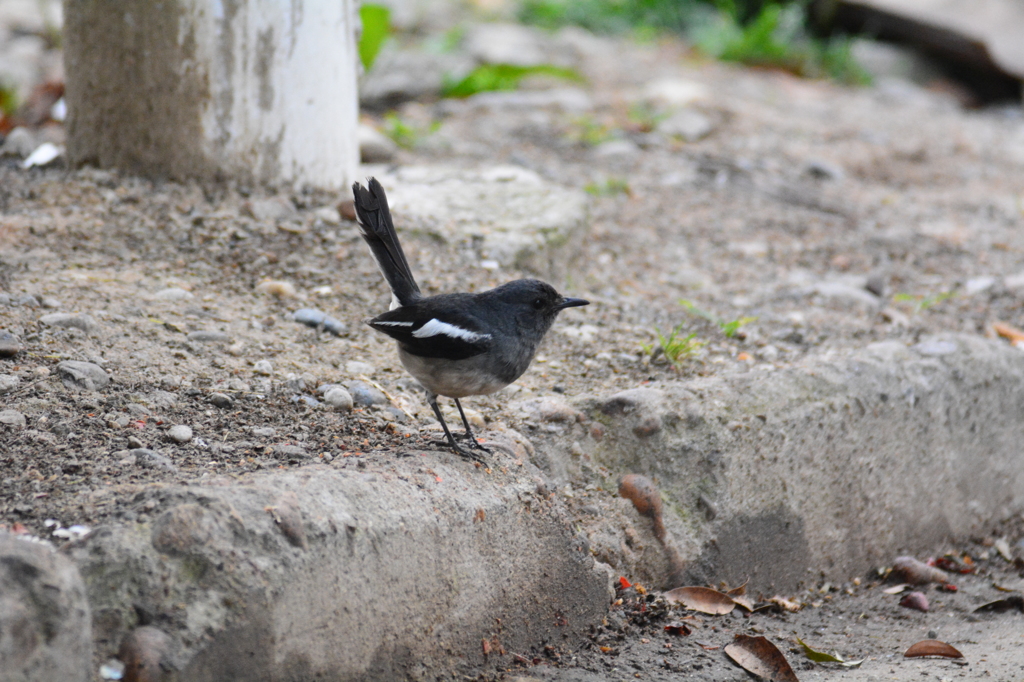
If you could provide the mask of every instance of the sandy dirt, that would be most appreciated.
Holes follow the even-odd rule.
[[[594,303],[562,314],[534,366],[513,391],[466,401],[478,425],[516,425],[501,405],[529,395],[602,393],[672,376],[765,371],[810,355],[839,353],[883,338],[914,342],[921,334],[949,329],[991,336],[995,321],[1024,327],[1024,262],[1024,120],[1019,109],[963,110],[950,98],[905,84],[858,89],[696,60],[675,40],[641,45],[609,40],[607,50],[591,51],[581,66],[593,105],[588,111],[479,106],[472,101],[406,105],[399,113],[409,121],[441,122],[415,149],[400,152],[398,163],[474,167],[507,162],[530,168],[549,181],[594,191],[588,237],[559,289]],[[0,313],[0,329],[16,336],[22,352],[0,361],[0,374],[19,378],[0,406],[24,415],[25,426],[0,424],[0,522],[46,536],[60,526],[146,519],[147,511],[127,504],[89,505],[90,492],[112,487],[125,501],[146,484],[228,476],[319,461],[339,467],[382,468],[402,448],[429,448],[439,433],[418,390],[402,371],[391,344],[361,322],[387,308],[388,294],[353,225],[329,211],[344,197],[313,193],[276,195],[291,206],[282,220],[256,218],[264,194],[129,177],[92,169],[21,169],[8,158],[0,162]],[[958,593],[924,590],[933,608],[928,614],[901,608],[875,576],[851,576],[847,584],[825,586],[809,575],[800,612],[698,617],[690,637],[666,635],[663,625],[685,614],[651,618],[631,612],[628,592],[584,651],[526,652],[507,674],[563,680],[748,679],[719,649],[739,633],[766,635],[780,647],[802,679],[1024,679],[1022,613],[973,614],[978,605],[1004,596],[992,584],[1020,589],[1019,572],[992,547],[1002,537],[1019,557],[1020,521],[995,519],[981,536],[934,549],[968,553],[978,561],[979,574],[957,578]],[[405,245],[425,293],[478,291],[527,273],[481,267],[487,257],[468,244],[448,244],[408,234]],[[705,138],[688,143],[651,132],[657,117],[636,113],[646,84],[664,76],[704,84],[707,95],[692,106],[714,125]],[[392,404],[343,412],[323,408],[319,385],[353,380],[384,391]],[[656,333],[680,325],[706,344],[676,368],[649,353]],[[56,369],[63,360],[93,361],[107,370],[113,382],[99,393],[67,390]],[[934,635],[963,651],[966,662],[902,659],[908,645]],[[299,325],[289,315],[302,306],[322,309],[347,327],[339,337]],[[795,647],[795,636],[817,648],[866,662],[855,670],[809,663]],[[754,318],[733,338],[681,306],[681,298],[722,319]],[[52,312],[86,313],[95,321],[92,330],[48,327],[38,319]],[[143,446],[167,456],[174,469],[142,466],[128,451]],[[194,438],[180,444],[167,439],[172,425],[189,425]],[[265,280],[288,281],[295,293],[260,290]],[[186,290],[187,299],[156,296],[171,287]],[[192,332],[220,332],[213,342],[188,338]],[[214,392],[230,396],[228,407],[210,403]],[[259,360],[272,363],[271,375],[256,371]]]

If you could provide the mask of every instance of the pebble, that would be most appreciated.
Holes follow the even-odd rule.
[[[657,131],[663,135],[680,138],[687,142],[695,142],[709,135],[714,129],[714,125],[710,119],[702,113],[689,109],[683,109],[672,114],[657,125]]]
[[[37,146],[37,141],[35,137],[29,129],[23,126],[18,126],[11,130],[5,138],[0,151],[4,154],[14,155],[23,158],[28,157]]]
[[[351,395],[354,405],[361,407],[369,407],[378,404],[386,404],[389,402],[386,396],[379,390],[361,381],[349,381],[345,385]]]
[[[341,216],[339,212],[336,208],[329,206],[323,206],[314,210],[313,215],[319,220],[328,225],[338,225],[341,221]]]
[[[297,212],[293,203],[285,197],[276,196],[263,199],[252,200],[243,205],[242,211],[259,221],[277,221],[295,216]]]
[[[816,179],[840,182],[845,178],[845,172],[841,166],[819,159],[810,159],[804,165],[803,172],[811,177]]]
[[[18,376],[10,374],[0,375],[0,395],[13,391],[20,383],[20,379]]]
[[[361,162],[366,163],[387,163],[394,159],[398,151],[398,146],[392,139],[370,126],[361,123],[357,129],[357,136],[360,152]]]
[[[57,371],[64,386],[70,389],[97,391],[107,386],[110,380],[109,376],[100,366],[90,362],[74,361],[62,361],[57,366]]]
[[[144,448],[145,444],[142,440],[135,436],[128,436],[127,441],[128,447],[133,449]]]
[[[228,380],[227,385],[228,389],[239,392],[249,392],[251,389],[249,384],[242,380],[236,377],[234,377]]]
[[[209,395],[209,402],[217,407],[224,408],[228,408],[232,407],[234,400],[229,396],[223,393],[216,392]]]
[[[153,450],[145,448],[135,448],[130,451],[129,455],[134,455],[136,464],[144,468],[159,469],[170,472],[176,472],[177,468],[169,458]]]
[[[640,151],[639,146],[630,140],[623,139],[621,140],[611,140],[598,144],[593,150],[593,154],[598,157],[604,158],[618,156],[626,156],[635,154]]]
[[[958,350],[958,346],[954,343],[949,341],[933,340],[927,340],[910,347],[914,350],[923,355],[932,356],[937,356],[946,355],[954,353]]]
[[[61,307],[61,303],[57,299],[50,297],[44,297],[41,301],[42,307],[50,309],[55,309]]]
[[[87,314],[81,313],[50,313],[39,318],[39,322],[47,326],[65,328],[77,328],[89,334],[97,328],[97,323],[92,317]]]
[[[272,437],[276,435],[276,429],[272,427],[257,427],[252,429],[251,434],[257,437],[268,438]]]
[[[359,361],[349,361],[345,363],[345,371],[350,375],[357,376],[359,375],[372,376],[376,371],[375,367],[368,363]]]
[[[25,427],[27,423],[25,415],[18,411],[11,409],[0,411],[0,424],[11,426],[17,429],[21,429]]]
[[[345,324],[319,310],[310,308],[303,308],[294,312],[291,318],[295,321],[310,327],[317,328],[321,328],[335,335],[339,335],[345,332],[347,328]]]
[[[646,100],[665,104],[670,106],[683,107],[708,98],[709,90],[704,84],[689,80],[673,78],[665,78],[649,82],[644,89],[644,95]]]
[[[306,388],[306,382],[304,377],[293,373],[288,373],[284,382],[284,386],[287,390],[295,392],[303,392]]]
[[[231,341],[231,336],[225,333],[216,331],[195,331],[197,332],[192,332],[187,335],[187,341],[196,342],[222,343]]]
[[[136,628],[126,636],[120,645],[116,658],[125,665],[121,679],[127,682],[157,682],[177,676],[165,672],[177,669],[174,659],[174,648],[172,638],[155,626],[146,625]]]
[[[984,292],[992,288],[997,281],[995,277],[991,276],[982,276],[967,280],[964,287],[966,295],[973,295]]]
[[[295,287],[291,282],[280,280],[266,280],[256,286],[256,290],[261,293],[274,296],[280,298],[292,298],[296,296],[297,292]]]
[[[353,397],[346,389],[339,387],[334,387],[327,391],[324,397],[324,401],[330,406],[340,411],[348,412],[352,410],[354,405],[354,401]]]
[[[279,459],[305,459],[309,457],[308,453],[302,447],[295,445],[286,445],[277,445],[273,447],[274,455]]]
[[[260,360],[255,362],[253,368],[254,373],[265,376],[269,376],[273,374],[273,366],[271,362],[267,360]]]
[[[191,292],[179,287],[173,287],[160,290],[154,294],[154,298],[160,300],[173,301],[188,300],[194,298],[194,296]]]
[[[35,307],[39,307],[39,302],[37,298],[32,295],[28,294],[22,296],[14,301],[12,305],[20,306]]]
[[[172,390],[180,388],[181,384],[181,378],[173,375],[166,375],[160,379],[160,383],[161,387],[167,390]]]
[[[193,436],[193,432],[191,428],[185,425],[174,425],[167,432],[168,439],[178,443],[187,443],[191,441]]]

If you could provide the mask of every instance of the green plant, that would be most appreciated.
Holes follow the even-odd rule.
[[[390,9],[382,5],[372,4],[362,4],[359,9],[359,14],[362,26],[362,31],[358,46],[360,60],[365,70],[369,71],[390,31]]]
[[[385,115],[384,120],[385,126],[384,131],[396,144],[405,149],[413,149],[427,136],[434,133],[440,128],[442,122],[435,120],[426,125],[419,124],[402,118],[396,113],[392,112]]]
[[[628,181],[622,178],[610,178],[602,182],[592,182],[585,185],[584,190],[589,193],[595,196],[611,196],[619,194],[625,194],[630,197],[632,194]]]
[[[895,294],[893,297],[893,302],[907,302],[912,303],[915,313],[922,312],[944,301],[955,297],[957,295],[952,291],[945,291],[937,294],[929,295],[916,295],[904,293]]]
[[[594,146],[613,139],[613,131],[609,126],[596,120],[592,117],[588,115],[583,115],[572,120],[569,128],[568,135],[569,139],[575,142],[583,144],[587,146]]]
[[[0,85],[0,119],[5,115],[12,115],[17,108],[16,94],[14,89]]]
[[[759,318],[746,316],[731,320],[726,320],[708,311],[702,309],[698,307],[690,301],[682,299],[678,302],[692,314],[707,320],[718,326],[727,338],[734,338],[742,327],[757,320]]]
[[[516,90],[524,78],[535,75],[542,75],[574,81],[583,81],[582,77],[574,70],[548,65],[522,66],[508,64],[485,64],[475,69],[460,81],[447,80],[443,86],[442,93],[443,97],[464,98],[482,92]]]
[[[659,328],[655,327],[657,339],[657,344],[646,344],[642,345],[644,352],[651,355],[652,360],[656,359],[658,355],[663,355],[675,369],[680,369],[684,361],[694,354],[707,343],[696,339],[696,333],[691,333],[685,336],[680,336],[685,323],[681,323],[666,336]]]

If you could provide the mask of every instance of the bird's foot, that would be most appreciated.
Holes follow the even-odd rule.
[[[492,450],[481,443],[474,437],[470,436],[465,437],[467,443],[470,447],[488,454],[493,454]]]
[[[483,463],[484,461],[483,457],[478,453],[465,448],[457,443],[446,440],[433,440],[430,444],[441,447],[447,447],[452,449],[459,455],[464,458]],[[478,445],[478,449],[490,454],[490,450]]]

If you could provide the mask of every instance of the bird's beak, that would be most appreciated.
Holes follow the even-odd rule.
[[[586,300],[577,298],[563,298],[561,302],[557,305],[557,310],[561,310],[572,307],[576,307],[589,305],[590,302]]]

